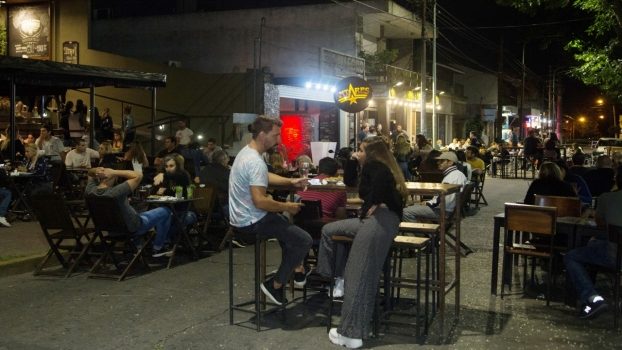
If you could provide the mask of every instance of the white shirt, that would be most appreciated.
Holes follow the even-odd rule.
[[[190,143],[191,141],[191,136],[193,135],[193,131],[192,130],[188,128],[183,128],[185,129],[179,130],[176,133],[176,137],[179,141],[178,142],[179,145],[184,145],[184,146]]]
[[[441,183],[461,185],[461,191],[468,181],[465,175],[459,170],[455,166],[451,166],[445,170],[443,179]],[[445,201],[446,205],[445,207],[447,212],[453,212],[455,207],[455,202],[456,194],[450,194],[445,197]],[[431,205],[437,204],[438,196],[435,196],[432,200],[428,201]]]
[[[93,149],[87,148],[83,153],[79,153],[74,149],[69,152],[66,156],[65,161],[65,166],[70,167],[76,167],[74,168],[82,167],[91,168],[91,159],[95,158],[99,158],[99,153]]]
[[[251,186],[268,187],[268,169],[260,154],[254,149],[246,145],[238,154],[235,158],[231,171],[229,181],[229,198],[230,220],[231,225],[238,227],[245,227],[255,223],[264,217],[267,213],[266,211],[256,208],[252,200]]]

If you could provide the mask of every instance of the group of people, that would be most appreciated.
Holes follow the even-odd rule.
[[[387,137],[374,136],[363,139],[357,151],[352,153],[343,165],[345,185],[358,187],[358,196],[362,202],[358,217],[337,220],[322,226],[317,268],[317,272],[324,277],[338,276],[333,289],[334,296],[343,295],[341,325],[329,331],[329,340],[333,343],[351,348],[359,348],[368,334],[373,311],[377,285],[384,262],[402,220],[416,221],[439,219],[440,211],[438,197],[426,202],[407,205],[409,197],[403,172],[394,155]],[[261,284],[261,290],[274,303],[280,305],[287,303],[283,286],[292,278],[297,286],[304,285],[311,269],[303,264],[313,241],[310,234],[292,223],[282,213],[286,212],[293,215],[299,212],[302,204],[298,202],[277,201],[267,194],[269,186],[276,185],[302,188],[307,186],[309,180],[303,177],[289,178],[272,173],[262,155],[277,145],[279,141],[281,122],[277,119],[259,116],[251,126],[252,140],[237,154],[231,169],[229,185],[229,198],[230,222],[238,231],[255,235],[260,239],[277,238],[283,250],[283,258],[275,275]],[[457,169],[458,160],[455,153],[445,152],[434,159],[438,169],[444,173],[444,182],[465,186],[466,175]],[[323,209],[333,218],[336,206],[345,205],[345,194],[334,196],[324,196],[311,193],[307,198],[321,200]],[[347,257],[339,251],[331,238],[334,234],[353,237],[352,247]],[[319,162],[320,179],[336,174],[338,165],[334,159],[327,158]],[[447,196],[446,205],[446,214],[451,216],[456,207],[455,196]],[[307,191],[299,190],[298,195],[304,199]],[[339,262],[333,267],[333,257]]]

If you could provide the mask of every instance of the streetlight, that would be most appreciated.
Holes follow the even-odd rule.
[[[613,103],[611,103],[612,111],[612,119],[613,123],[612,127],[615,128],[617,127],[616,118],[615,104]],[[605,104],[605,100],[603,98],[599,98],[596,100],[596,104],[604,109]],[[600,119],[604,119],[605,118],[604,115],[600,115],[599,117]],[[614,128],[614,137],[618,137],[617,136]]]

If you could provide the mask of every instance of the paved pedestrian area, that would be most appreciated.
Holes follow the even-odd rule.
[[[162,269],[121,282],[87,279],[83,272],[66,279],[49,276],[33,276],[30,272],[0,278],[0,349],[283,349],[337,349],[328,340],[326,329],[327,299],[325,294],[311,294],[306,302],[295,300],[284,312],[267,315],[264,331],[256,333],[250,314],[235,314],[240,325],[229,326],[227,280],[227,254],[221,253],[200,260],[179,265],[169,270]],[[575,309],[556,301],[547,308],[544,301],[523,296],[518,280],[510,295],[503,299],[490,295],[490,281],[493,215],[502,211],[503,202],[521,200],[528,186],[527,180],[487,179],[485,194],[490,205],[482,208],[478,214],[464,219],[462,227],[463,240],[476,251],[462,260],[462,297],[459,321],[454,325],[447,321],[442,335],[438,322],[433,323],[429,337],[413,337],[395,333],[398,329],[382,329],[379,337],[365,341],[364,348],[393,349],[411,349],[423,341],[423,348],[456,349],[622,349],[622,334],[612,330],[613,323],[611,311],[592,321],[578,320]],[[16,222],[12,228],[0,229],[0,257],[6,263],[45,253],[45,244],[37,224]],[[252,291],[252,247],[235,249],[237,274],[235,289],[240,298],[250,298]],[[276,267],[281,253],[277,243],[268,243],[269,269]],[[446,319],[452,320],[453,300],[450,296]]]

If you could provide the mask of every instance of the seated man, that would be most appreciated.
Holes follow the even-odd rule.
[[[613,169],[613,163],[610,157],[603,154],[602,156],[598,157],[596,163],[596,168],[590,170],[585,173],[583,177],[589,188],[592,196],[599,197],[603,193],[611,191],[614,184],[614,177],[615,173]]]
[[[123,218],[129,231],[134,232],[135,236],[140,236],[152,228],[156,228],[156,236],[153,245],[154,256],[163,249],[171,224],[171,210],[166,207],[160,207],[138,214],[135,210],[129,203],[128,198],[139,185],[142,179],[142,174],[138,172],[127,170],[115,170],[107,168],[97,167],[99,168],[91,168],[88,173],[89,179],[87,186],[85,190],[85,195],[91,195],[115,198],[123,213]],[[114,184],[118,178],[124,178],[126,180],[116,185]]]
[[[99,152],[87,147],[87,142],[83,139],[78,141],[76,148],[72,150],[66,155],[65,160],[65,166],[69,168],[91,168],[91,159],[99,159]]]
[[[440,217],[440,198],[436,196],[430,200],[422,204],[417,204],[406,207],[403,212],[403,221],[414,222],[421,221],[422,219],[429,220],[438,220]],[[456,164],[458,161],[456,153],[449,151],[443,153],[436,158],[439,170],[443,171],[443,178],[442,183],[459,185],[463,187],[467,182],[467,178],[462,172],[457,169]],[[446,196],[445,201],[446,217],[450,216],[453,212],[456,206],[455,199],[455,194]]]
[[[587,246],[576,248],[567,253],[564,257],[564,262],[567,273],[575,288],[581,307],[578,317],[586,319],[592,318],[604,311],[608,306],[604,298],[595,290],[594,285],[585,267],[586,264],[606,267],[611,269],[615,267],[615,250],[613,245],[611,245],[607,239],[593,239],[588,242]],[[603,227],[607,224],[622,226],[622,219],[619,209],[622,204],[622,176],[618,176],[616,180],[618,191],[603,193],[598,199],[598,204],[595,217],[597,225]],[[618,173],[622,172],[622,168],[618,168]]]
[[[181,148],[177,144],[176,138],[170,136],[165,138],[164,143],[165,148],[158,152],[154,161],[154,166],[159,167],[163,167],[163,161],[164,157],[170,154],[176,153],[177,154],[181,154]]]
[[[225,217],[229,216],[228,192],[229,184],[229,179],[231,170],[229,164],[229,157],[225,150],[218,150],[212,154],[212,162],[206,165],[201,171],[200,175],[201,183],[205,183],[214,187],[218,195],[218,202]]]
[[[471,166],[473,173],[478,175],[484,172],[485,168],[485,164],[483,160],[479,156],[479,152],[478,148],[473,146],[469,146],[466,150],[465,154],[467,161]]]
[[[320,191],[298,191],[297,194],[302,200],[321,200],[322,211],[323,217],[335,218],[339,208],[345,208],[347,199],[347,195],[345,191],[332,192]],[[337,174],[338,166],[337,161],[329,157],[325,157],[319,161],[319,174],[314,179],[322,180],[329,177],[333,177]],[[345,211],[341,214],[345,216]]]
[[[260,239],[277,238],[283,250],[283,257],[280,265],[275,275],[260,285],[262,291],[271,301],[278,305],[286,304],[283,285],[288,281],[292,273],[296,272],[294,276],[295,284],[300,287],[305,286],[306,278],[310,271],[302,266],[302,262],[308,253],[312,243],[309,233],[290,223],[288,219],[280,213],[285,211],[293,215],[299,212],[301,204],[292,202],[277,202],[266,194],[268,185],[299,186],[306,184],[306,179],[289,179],[268,172],[267,166],[260,155],[279,143],[281,120],[260,116],[252,123],[252,139],[237,155],[231,169],[229,187],[230,224],[245,234],[254,234]]]

